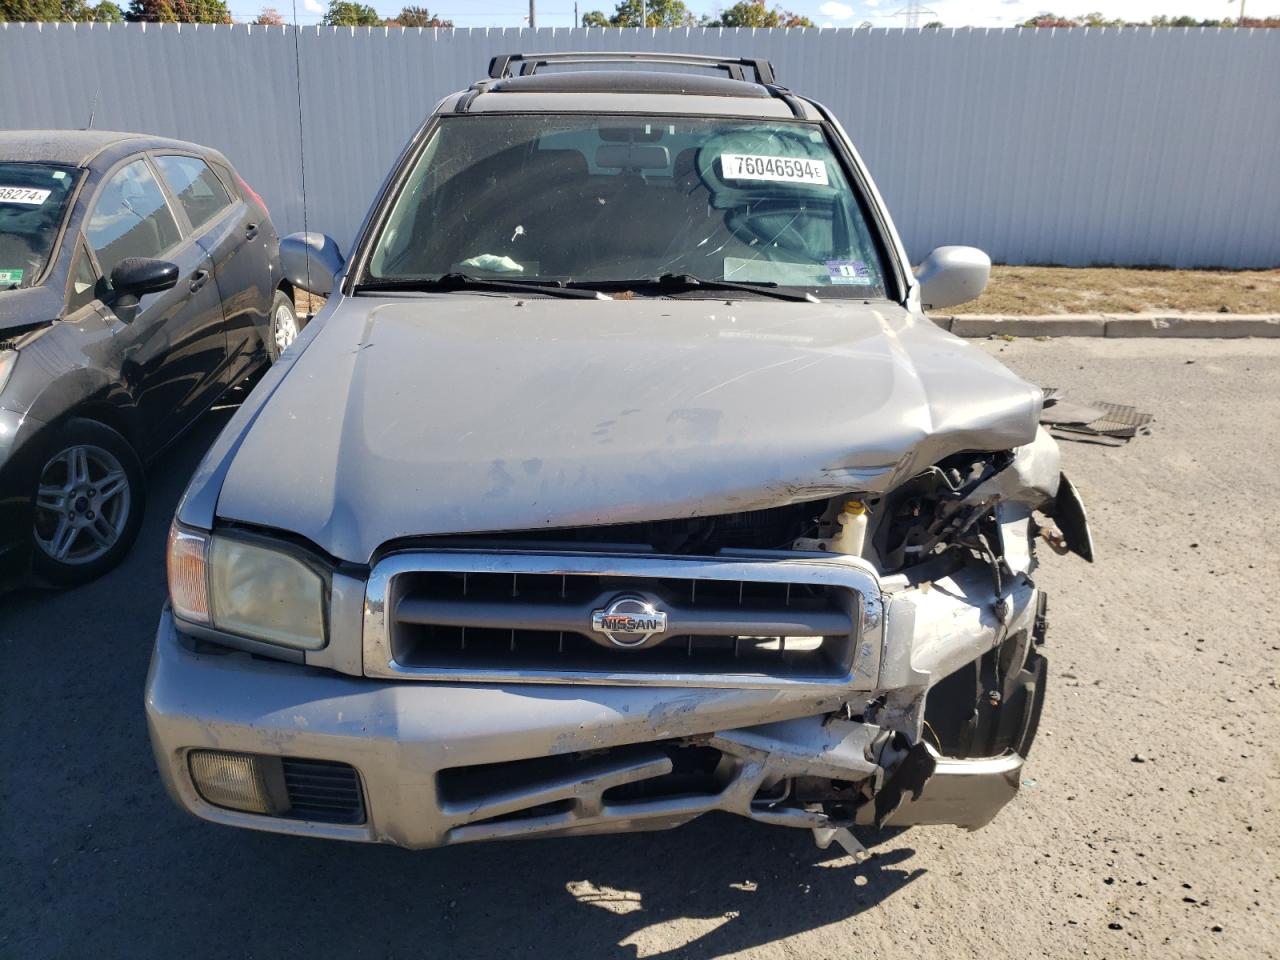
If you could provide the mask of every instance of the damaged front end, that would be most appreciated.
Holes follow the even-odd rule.
[[[367,577],[331,573],[330,645],[297,665],[244,660],[214,644],[192,642],[166,617],[147,689],[152,736],[169,787],[181,804],[204,818],[255,828],[423,847],[490,839],[666,828],[715,810],[812,831],[818,842],[862,851],[853,832],[860,826],[948,823],[976,830],[1015,795],[1045,697],[1045,599],[1031,579],[1037,543],[1088,554],[1088,535],[1078,499],[1059,472],[1057,446],[1042,430],[1032,444],[1008,452],[955,454],[890,489],[716,517],[506,535],[442,537],[406,544],[376,561]],[[227,807],[200,784],[190,757],[201,752],[267,758],[279,787],[267,811]],[[360,637],[360,650],[342,649],[342,636]]]

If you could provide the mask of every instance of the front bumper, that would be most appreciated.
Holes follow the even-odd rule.
[[[821,805],[785,802],[795,782],[816,780],[866,797],[895,788],[903,802],[886,810],[863,802],[856,820],[896,824],[949,823],[973,829],[985,825],[1016,792],[1023,759],[1015,753],[975,760],[942,759],[920,741],[922,706],[929,685],[1017,632],[1032,632],[1038,593],[1023,577],[998,598],[979,578],[940,589],[908,589],[889,599],[878,689],[701,688],[517,683],[488,684],[397,681],[346,676],[327,669],[270,661],[238,652],[197,648],[178,632],[167,609],[162,616],[147,684],[146,709],[158,769],[177,804],[203,819],[240,827],[419,848],[501,837],[559,835],[666,828],[716,809],[766,822],[827,832],[854,823],[852,813],[833,818]],[[213,806],[200,797],[189,771],[188,755],[193,748],[349,763],[360,778],[365,823],[335,824],[244,813]],[[682,750],[718,751],[713,788],[644,791],[633,788],[677,777]],[[913,768],[914,782],[895,786],[896,770]]]

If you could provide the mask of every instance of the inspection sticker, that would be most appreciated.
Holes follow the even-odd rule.
[[[0,202],[21,204],[37,206],[42,205],[50,195],[51,190],[9,186],[0,186]]]
[[[811,159],[731,154],[727,153],[720,156],[722,175],[727,178],[828,185],[828,176],[825,162]]]
[[[830,284],[839,285],[850,285],[869,286],[874,284],[874,278],[864,261],[842,260],[831,260],[825,262],[828,271]]]
[[[20,269],[0,269],[0,288],[15,286],[21,283],[24,275],[24,270]]]

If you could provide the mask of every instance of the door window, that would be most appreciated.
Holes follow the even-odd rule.
[[[198,228],[210,221],[232,203],[224,186],[210,167],[201,159],[189,156],[171,155],[155,157],[163,176],[186,213],[193,227]]]
[[[162,189],[143,160],[137,160],[126,165],[112,175],[103,188],[85,229],[86,237],[97,258],[103,275],[109,278],[114,267],[127,257],[156,258],[178,242],[181,236],[176,222],[168,207]]]

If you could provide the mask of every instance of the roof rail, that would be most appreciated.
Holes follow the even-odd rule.
[[[515,76],[514,67],[519,64],[519,75],[533,75],[539,67],[551,64],[571,64],[637,62],[709,67],[726,71],[733,80],[748,80],[746,70],[754,71],[754,82],[768,86],[776,84],[776,77],[771,63],[766,59],[724,57],[690,54],[655,52],[608,52],[599,51],[534,54],[517,53],[495,56],[490,60],[489,77],[496,80]]]

